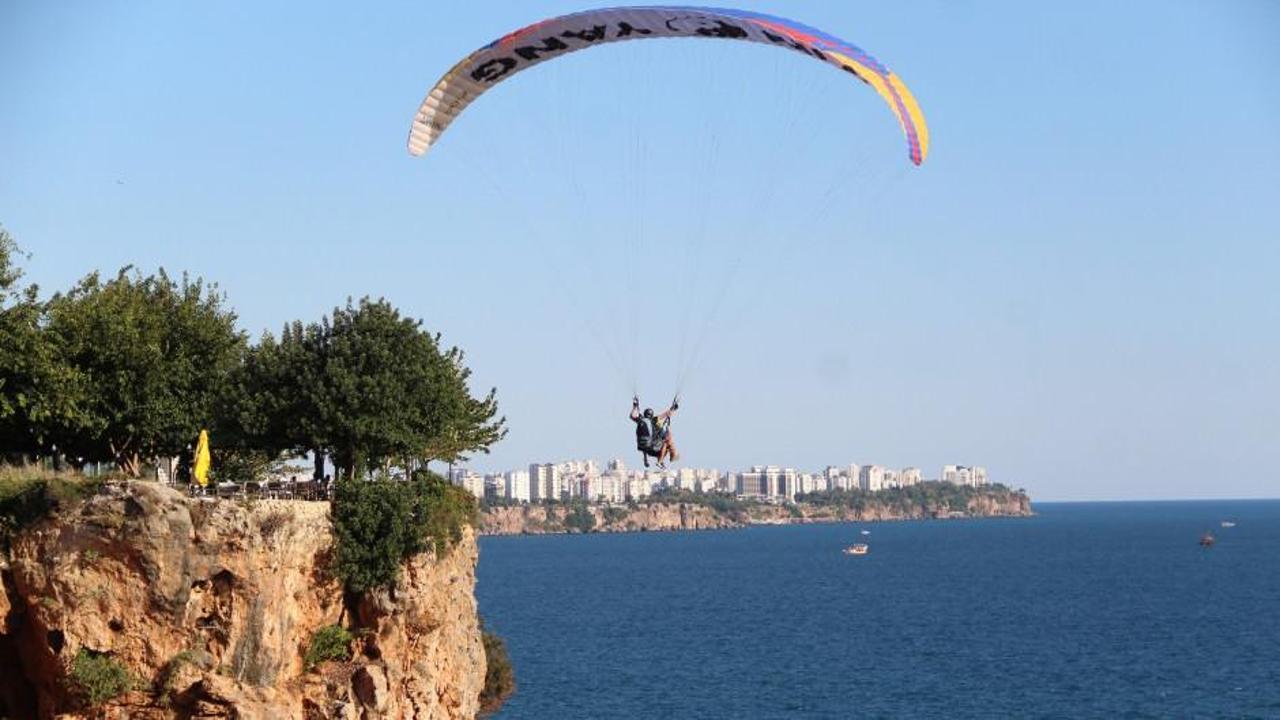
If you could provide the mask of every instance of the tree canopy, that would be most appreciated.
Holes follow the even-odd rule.
[[[177,282],[162,270],[150,277],[126,267],[105,283],[96,272],[85,277],[68,292],[55,295],[47,304],[48,330],[63,359],[84,377],[84,411],[73,425],[56,428],[53,434],[69,452],[89,459],[112,459],[125,471],[137,476],[143,458],[179,455],[210,422],[215,402],[229,372],[240,363],[245,344],[244,334],[235,327],[236,318],[214,286],[184,276]]]
[[[54,441],[51,437],[53,428],[78,426],[86,422],[83,405],[86,387],[83,375],[63,359],[56,339],[43,330],[45,305],[38,300],[38,287],[20,285],[23,274],[16,261],[25,255],[9,234],[0,227],[0,451],[11,453],[35,453],[50,449]]]
[[[268,333],[248,354],[234,381],[235,431],[251,444],[279,450],[330,454],[341,477],[351,477],[398,461],[408,467],[413,461],[456,460],[471,452],[484,452],[505,434],[504,419],[497,417],[496,391],[492,390],[482,399],[472,398],[467,383],[470,372],[463,364],[463,354],[458,348],[440,349],[440,336],[424,330],[420,321],[404,317],[385,300],[362,299],[337,308],[319,322],[305,326],[295,323],[285,326],[278,341]]]
[[[213,429],[215,469],[219,467],[219,449],[242,459],[241,466],[263,466],[284,455],[313,454],[319,468],[331,456],[341,478],[400,467],[406,474],[433,460],[454,461],[487,449],[505,435],[505,420],[497,415],[496,390],[474,398],[468,386],[470,374],[460,348],[442,346],[441,339],[383,299],[349,301],[316,322],[288,322],[277,337],[269,333],[250,345],[224,295],[200,278],[173,278],[162,269],[148,276],[128,266],[107,280],[92,272],[68,290],[41,301],[37,287],[21,287],[20,248],[0,228],[0,453],[65,456],[91,461],[111,461],[135,477],[148,459],[185,455],[202,428]]]

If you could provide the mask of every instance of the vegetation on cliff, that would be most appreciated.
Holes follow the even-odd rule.
[[[590,510],[585,501],[580,500],[570,504],[562,522],[566,529],[582,533],[590,532],[596,526],[596,520],[594,515]]]
[[[97,706],[130,690],[134,681],[129,671],[123,664],[106,654],[93,652],[82,648],[73,659],[69,671],[69,678],[82,700],[91,707]]]
[[[102,480],[86,478],[74,473],[48,471],[29,466],[23,467],[0,466],[0,552],[6,552],[12,535],[27,526],[39,521],[58,509],[69,507],[97,493],[102,488]]]
[[[477,506],[471,494],[428,471],[418,471],[409,482],[371,481],[345,481],[337,484],[332,506],[332,516],[335,538],[335,565],[337,574],[349,592],[359,593],[378,588],[394,588],[404,561],[431,548],[439,558],[462,538],[463,527],[477,524]]]
[[[737,520],[744,520],[749,510],[760,505],[759,501],[721,493],[700,493],[685,489],[679,489],[672,487],[657,488],[649,495],[641,499],[638,503],[648,505],[681,503],[708,507],[721,514]]]
[[[350,659],[353,636],[347,629],[339,625],[329,625],[320,628],[313,634],[304,657],[304,669],[310,670],[320,663],[333,660],[344,661]]]
[[[516,684],[514,670],[510,662],[505,645],[501,638],[485,629],[481,624],[483,645],[486,657],[486,668],[485,683],[480,695],[480,709],[482,714],[491,714],[497,711],[506,699],[516,691]]]
[[[943,482],[931,481],[900,488],[891,488],[873,492],[858,490],[834,490],[802,494],[797,497],[797,503],[820,507],[846,508],[862,514],[873,507],[882,508],[895,515],[910,516],[917,514],[931,514],[938,511],[965,512],[977,498],[989,498],[1001,503],[1026,500],[1025,493],[997,484],[978,487],[966,486]]]

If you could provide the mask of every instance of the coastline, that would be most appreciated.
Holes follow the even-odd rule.
[[[483,508],[480,515],[480,534],[487,536],[724,530],[763,525],[788,525],[1022,517],[1033,517],[1030,497],[1001,487],[966,494],[961,506],[923,502],[903,502],[901,498],[858,497],[848,504],[803,502],[774,504],[690,493],[676,494],[617,505],[592,505],[583,502],[509,505]]]

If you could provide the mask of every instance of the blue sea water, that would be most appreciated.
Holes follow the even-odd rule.
[[[1179,717],[1280,718],[1280,501],[1037,504],[1034,518],[765,527],[729,531],[482,538],[477,593],[485,623],[507,641],[519,688],[499,718],[652,718],[1047,717],[1154,718]],[[839,548],[863,540],[872,548],[867,557],[844,556]],[[1196,541],[1211,529],[1219,542],[1206,551]],[[1235,528],[1219,528],[1221,519],[1238,522]]]

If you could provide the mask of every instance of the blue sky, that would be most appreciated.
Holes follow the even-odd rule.
[[[663,403],[688,368],[676,434],[690,464],[726,468],[768,462],[811,468],[854,462],[920,466],[932,476],[943,463],[987,464],[993,478],[1027,488],[1038,500],[1276,496],[1280,491],[1280,45],[1280,6],[1273,3],[741,2],[742,7],[785,15],[855,42],[900,74],[921,101],[935,138],[928,163],[914,169],[890,114],[868,90],[796,54],[716,42],[637,43],[579,53],[510,80],[476,102],[425,159],[404,152],[408,124],[424,92],[461,56],[517,26],[589,5],[561,2],[323,4],[15,2],[0,8],[0,221],[31,254],[28,277],[52,291],[95,269],[191,270],[219,283],[252,335],[296,318],[313,320],[349,296],[383,295],[467,351],[478,391],[496,384],[511,436],[474,466],[495,469],[578,456],[634,458],[625,414],[633,380],[650,403]]]

